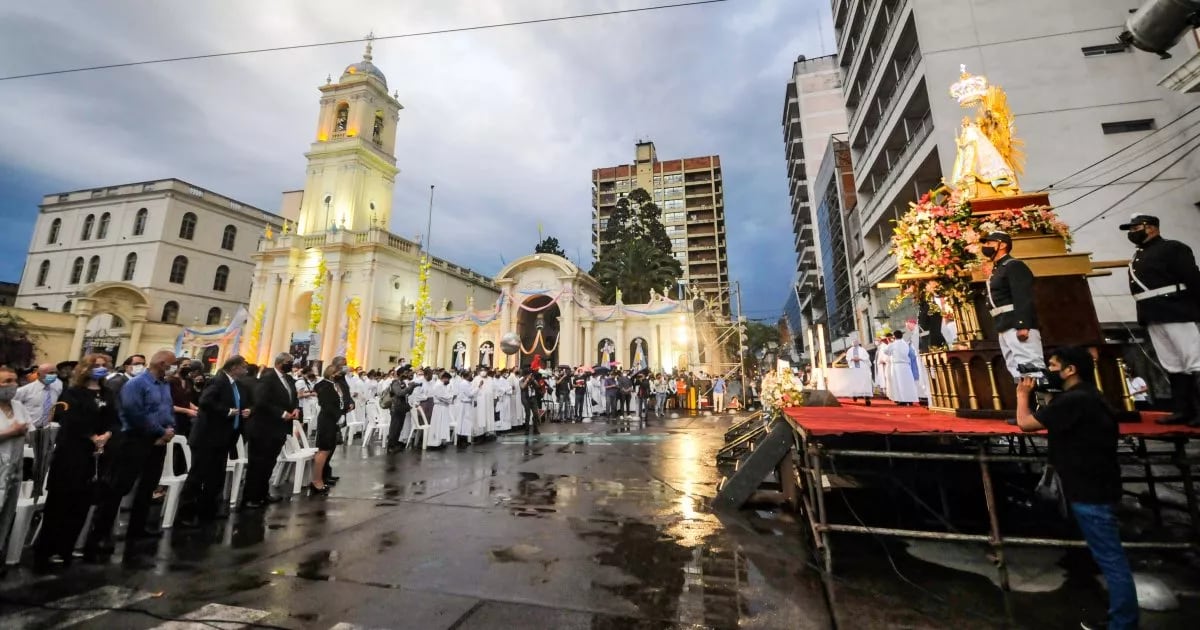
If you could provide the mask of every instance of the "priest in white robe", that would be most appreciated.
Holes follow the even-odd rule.
[[[454,391],[450,384],[451,377],[449,372],[443,372],[439,382],[432,387],[433,413],[430,419],[430,432],[428,442],[428,447],[437,447],[451,441],[451,431],[455,422],[451,407],[455,398]]]
[[[475,428],[474,399],[475,391],[470,380],[465,379],[462,374],[455,374],[451,381],[451,388],[455,396],[452,409],[456,430],[456,436],[473,437],[478,435]]]
[[[487,370],[480,370],[471,384],[475,405],[473,409],[474,417],[474,435],[492,434],[496,432],[495,418],[496,402],[492,378]]]
[[[496,409],[498,413],[498,420],[495,427],[497,431],[509,431],[512,427],[512,411],[511,398],[515,391],[503,370],[496,377],[491,380]]]
[[[888,395],[890,375],[889,364],[890,357],[888,356],[889,339],[885,337],[879,340],[876,348],[875,367],[875,383],[884,395]]]
[[[513,427],[521,427],[525,425],[525,409],[521,394],[521,380],[518,374],[518,370],[514,369],[508,374],[508,380],[512,388],[514,394],[510,397],[509,402],[511,409],[511,422]]]
[[[866,406],[870,406],[874,392],[872,376],[872,365],[869,354],[858,339],[854,339],[851,348],[846,351],[846,360],[850,373],[850,392],[852,400],[863,399]]]
[[[894,340],[887,347],[889,374],[888,397],[899,405],[906,406],[915,404],[919,399],[917,380],[914,375],[914,366],[911,354],[911,346],[904,340],[902,331],[895,331]]]
[[[585,406],[589,411],[586,421],[590,421],[590,417],[602,415],[606,412],[606,404],[603,380],[599,375],[593,374],[589,376],[587,384],[587,400]]]

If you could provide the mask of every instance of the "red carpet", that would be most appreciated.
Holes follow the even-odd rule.
[[[841,398],[842,407],[800,407],[784,409],[786,416],[810,435],[823,436],[859,433],[921,435],[926,434],[971,434],[994,435],[1023,434],[1019,428],[999,420],[962,419],[950,414],[934,412],[922,407],[900,407],[889,401],[873,401],[871,408],[860,403]],[[1122,436],[1154,436],[1183,435],[1200,437],[1200,429],[1183,426],[1166,426],[1155,424],[1155,420],[1166,415],[1160,412],[1142,413],[1142,422],[1119,424]]]

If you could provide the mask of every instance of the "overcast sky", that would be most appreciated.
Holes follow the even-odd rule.
[[[784,89],[796,56],[825,54],[831,49],[828,0],[730,0],[722,4],[376,42],[373,58],[404,105],[398,129],[396,201],[390,230],[410,237],[423,230],[429,184],[437,185],[433,253],[491,275],[506,261],[533,251],[538,225],[562,241],[570,257],[590,269],[590,170],[630,161],[637,138],[653,139],[662,159],[719,153],[723,164],[731,277],[741,282],[748,317],[773,317],[781,312],[794,265],[781,126]],[[303,188],[304,154],[315,133],[319,85],[362,56],[362,44],[343,45],[0,82],[0,215],[6,219],[0,238],[0,280],[18,281],[42,194],[173,176],[274,212],[282,191]],[[493,23],[669,3],[665,0],[340,0],[336,2],[208,0],[193,3],[128,0],[98,3],[39,0],[0,7],[0,76],[99,64],[327,41]]]

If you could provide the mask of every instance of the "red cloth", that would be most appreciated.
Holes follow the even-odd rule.
[[[539,371],[541,368],[541,355],[535,355],[531,363],[530,369],[534,371]]]
[[[943,434],[1006,435],[1026,433],[1002,420],[965,419],[946,413],[934,412],[922,407],[899,407],[894,404],[875,401],[871,407],[842,399],[843,407],[806,407],[788,408],[783,411],[790,420],[813,436],[827,436],[851,433],[900,434]],[[1167,426],[1155,424],[1155,420],[1166,414],[1144,411],[1141,423],[1120,423],[1121,436],[1156,436],[1177,435],[1200,436],[1200,429],[1177,425]]]

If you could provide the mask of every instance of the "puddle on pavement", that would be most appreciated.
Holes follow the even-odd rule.
[[[341,559],[338,550],[328,550],[315,552],[299,562],[296,569],[295,575],[303,579],[327,581],[332,580],[331,569]]]

